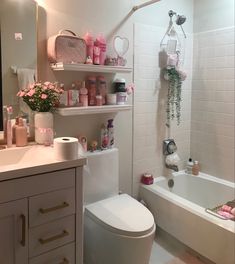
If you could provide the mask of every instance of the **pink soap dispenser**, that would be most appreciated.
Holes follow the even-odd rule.
[[[27,129],[24,125],[23,120],[22,118],[19,118],[19,123],[15,130],[16,142],[16,147],[22,147],[27,145]]]
[[[96,47],[99,47],[100,51],[99,58],[99,63],[100,65],[104,65],[105,60],[106,56],[106,46],[107,46],[105,37],[103,33],[99,33],[96,39],[94,44],[95,44]]]

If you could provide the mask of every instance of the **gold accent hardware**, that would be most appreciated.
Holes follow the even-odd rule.
[[[67,258],[64,258],[62,262],[58,263],[61,264],[69,264],[69,262]]]
[[[25,247],[26,243],[26,218],[24,214],[21,214],[20,217],[22,221],[22,238],[20,242],[23,247]]]
[[[65,237],[69,235],[68,231],[64,230],[63,230],[61,234],[56,235],[45,239],[41,238],[38,239],[41,244],[43,245],[51,242]]]
[[[66,202],[63,202],[62,204],[49,208],[40,208],[39,211],[40,213],[44,214],[52,212],[58,210],[68,207],[70,205]]]

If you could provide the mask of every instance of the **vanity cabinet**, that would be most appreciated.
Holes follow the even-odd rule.
[[[9,264],[19,264],[28,263],[28,232],[27,228],[28,224],[28,218],[27,199],[21,199],[19,200],[0,204],[0,263]]]
[[[48,263],[69,264],[82,264],[83,230],[83,216],[82,173],[82,166],[24,177],[0,182],[0,263],[7,264],[44,264]]]

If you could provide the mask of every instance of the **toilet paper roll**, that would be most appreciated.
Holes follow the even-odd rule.
[[[165,161],[167,165],[178,165],[178,164],[180,160],[180,159],[177,153],[174,153],[166,156],[166,160]]]
[[[54,149],[55,159],[58,160],[62,161],[65,160],[73,160],[78,158],[78,140],[77,138],[69,137],[59,137],[54,139]]]

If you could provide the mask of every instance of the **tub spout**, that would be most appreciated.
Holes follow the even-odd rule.
[[[177,165],[170,165],[166,164],[166,167],[169,169],[171,169],[177,172],[179,171],[179,169]]]

